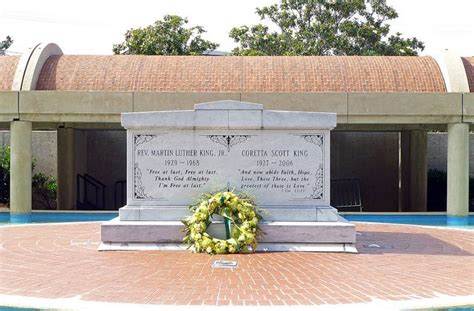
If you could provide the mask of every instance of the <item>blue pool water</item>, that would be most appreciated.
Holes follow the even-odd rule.
[[[342,216],[349,221],[368,222],[388,223],[421,225],[432,226],[449,226],[470,229],[474,229],[474,215],[470,215],[467,217],[451,217],[449,218],[445,215],[409,215],[405,214],[397,215],[389,214],[391,215],[381,214],[346,214]]]
[[[107,221],[112,219],[118,216],[118,212],[90,213],[79,213],[71,212],[67,213],[61,212],[49,212],[33,213],[29,216],[17,215],[15,217],[11,222],[9,213],[5,212],[0,212],[0,223],[46,223],[69,222],[76,222],[99,221]]]
[[[343,214],[343,217],[349,221],[362,222],[392,223],[399,224],[408,224],[434,226],[450,226],[470,229],[474,229],[474,215],[460,218],[449,218],[445,215],[412,215],[402,214],[398,215],[394,214]],[[91,213],[85,212],[35,212],[28,216],[17,216],[11,219],[9,213],[5,212],[0,212],[0,224],[17,223],[46,223],[69,222],[102,221],[108,221],[118,216],[118,212]]]

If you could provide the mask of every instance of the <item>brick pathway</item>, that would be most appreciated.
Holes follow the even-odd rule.
[[[0,227],[0,294],[48,298],[71,298],[80,296],[81,300],[150,304],[208,304],[212,305],[243,304],[257,305],[332,304],[369,302],[374,299],[393,300],[404,300],[435,297],[440,295],[461,296],[474,295],[474,231],[446,230],[397,225],[357,224],[359,254],[315,253],[261,253],[245,255],[211,256],[186,252],[158,251],[136,252],[98,252],[100,223],[81,223]],[[238,260],[238,269],[211,269],[211,263],[218,258]],[[372,244],[378,244],[381,248],[367,248]]]

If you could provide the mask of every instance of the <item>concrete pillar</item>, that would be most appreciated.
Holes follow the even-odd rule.
[[[32,200],[32,154],[31,150],[32,138],[32,123],[28,121],[11,121],[11,138],[10,181],[10,220],[12,223],[27,222],[31,222]]]
[[[399,189],[398,212],[405,212],[409,210],[410,204],[410,131],[400,131],[399,148]]]
[[[427,132],[423,130],[414,130],[410,132],[410,212],[427,212],[427,173],[428,169],[427,150]]]
[[[428,166],[427,162],[427,132],[423,130],[402,131],[400,142],[400,174],[399,197],[399,211],[406,212],[427,212],[427,170]]]
[[[70,128],[59,128],[57,134],[57,161],[58,188],[57,203],[59,210],[70,210],[75,209],[75,191],[74,148],[74,129]]]
[[[454,124],[448,124],[448,139],[447,172],[447,204],[448,224],[468,224],[469,202],[469,125],[466,123],[456,123]]]

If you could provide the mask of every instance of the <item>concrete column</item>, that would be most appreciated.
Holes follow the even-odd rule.
[[[428,169],[427,158],[427,132],[423,130],[414,130],[410,132],[410,212],[427,212],[427,173]]]
[[[57,162],[58,188],[57,203],[59,210],[70,210],[75,209],[75,188],[74,155],[74,129],[70,128],[59,128],[57,134]]]
[[[11,136],[10,183],[10,220],[12,223],[27,222],[31,221],[32,201],[32,154],[31,150],[32,138],[32,123],[28,121],[11,121]]]
[[[410,131],[400,131],[399,148],[399,191],[398,212],[408,212],[410,205]]]
[[[406,212],[427,212],[427,206],[427,132],[423,130],[402,131],[400,142],[400,166],[399,211]]]
[[[456,123],[454,124],[448,124],[448,139],[447,172],[447,204],[448,224],[467,224],[468,222],[469,202],[469,125],[466,123]]]

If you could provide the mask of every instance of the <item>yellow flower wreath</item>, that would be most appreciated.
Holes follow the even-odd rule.
[[[244,194],[236,194],[232,192],[219,192],[217,193],[204,194],[199,202],[189,207],[193,214],[182,221],[185,226],[184,231],[185,233],[184,242],[190,246],[194,246],[195,252],[205,252],[209,254],[242,253],[255,251],[257,244],[257,235],[260,233],[258,223],[261,218],[257,212],[254,201]],[[231,224],[230,237],[225,240],[211,237],[206,231],[211,223],[211,218],[215,213],[230,221]]]

